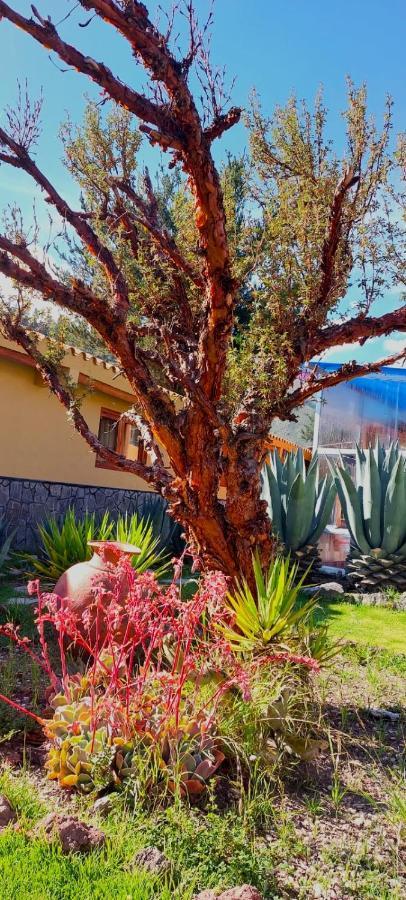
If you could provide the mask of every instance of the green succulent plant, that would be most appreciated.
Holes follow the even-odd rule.
[[[336,494],[334,479],[327,475],[320,480],[319,462],[316,452],[306,470],[303,452],[300,448],[296,453],[288,452],[283,462],[274,450],[262,473],[262,498],[266,500],[273,533],[286,550],[298,564],[298,571],[301,576],[312,565],[311,573],[315,577],[320,561],[317,543],[330,518]]]
[[[369,589],[393,587],[400,591],[406,591],[406,459],[402,454],[397,443],[392,443],[386,451],[378,440],[373,449],[370,445],[366,450],[356,446],[355,479],[343,462],[335,466],[335,478],[343,513],[350,535],[351,544],[347,565],[351,578],[362,587]]]
[[[272,646],[277,647],[285,641],[299,625],[305,623],[317,602],[312,598],[302,605],[298,604],[299,595],[304,583],[305,575],[298,581],[297,574],[298,564],[291,565],[289,560],[279,556],[271,563],[268,571],[264,575],[258,557],[253,557],[253,566],[255,585],[255,595],[245,579],[237,584],[235,591],[227,595],[228,606],[233,618],[233,624],[229,626],[221,626],[221,631],[233,650],[244,653],[256,651],[260,652]]]
[[[162,734],[154,737],[147,732],[137,733],[133,740],[116,735],[111,739],[106,726],[101,722],[95,730],[92,726],[92,702],[90,696],[80,696],[88,686],[86,676],[78,676],[70,682],[72,700],[61,693],[53,697],[51,704],[54,709],[54,716],[46,723],[46,734],[52,743],[46,762],[49,780],[57,780],[62,788],[88,793],[101,787],[120,790],[125,788],[129,779],[136,780],[139,774],[141,758],[143,770],[147,769],[146,778],[150,788],[167,789],[173,793],[179,790],[180,796],[198,795],[205,790],[208,782],[226,757],[218,747],[214,737],[201,733],[198,724],[192,719],[181,727],[167,727]]]

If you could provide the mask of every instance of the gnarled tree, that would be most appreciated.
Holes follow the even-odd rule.
[[[328,375],[313,367],[303,379],[303,365],[328,348],[406,330],[406,306],[374,316],[371,305],[402,278],[404,237],[397,208],[402,196],[394,166],[404,161],[404,153],[389,155],[390,105],[380,134],[366,116],[365,92],[349,86],[346,154],[339,160],[325,137],[325,110],[320,99],[311,113],[294,99],[267,121],[255,97],[245,121],[250,132],[250,155],[215,166],[212,144],[240,120],[240,109],[227,108],[221,73],[213,69],[190,0],[180,5],[189,34],[183,58],[173,47],[171,14],[165,34],[152,23],[146,6],[136,0],[81,0],[77,6],[100,19],[129,43],[135,63],[147,70],[152,90],[142,94],[120,80],[106,65],[68,43],[53,22],[33,6],[30,19],[0,0],[0,15],[97,85],[112,106],[106,117],[102,105],[90,104],[83,127],[65,126],[62,133],[67,167],[80,186],[82,203],[73,209],[42,169],[35,156],[40,105],[27,103],[8,111],[5,126],[0,128],[0,163],[25,172],[42,191],[59,224],[60,265],[38,249],[38,234],[28,232],[15,209],[8,213],[0,240],[0,272],[18,287],[16,302],[2,301],[1,329],[32,356],[45,382],[68,411],[73,424],[94,451],[123,470],[138,475],[164,495],[175,518],[183,524],[204,563],[233,575],[250,570],[252,549],[258,548],[265,562],[272,548],[265,505],[260,498],[260,473],[267,451],[267,440],[273,418],[294,419],[296,408],[323,388],[375,370],[402,357],[402,351],[374,364],[347,363]],[[84,320],[119,363],[136,397],[134,412],[149,450],[147,465],[126,459],[101,445],[86,423],[75,394],[52,356],[42,355],[25,321],[30,298],[38,297]],[[157,180],[137,169],[144,139],[166,152],[169,173]],[[351,283],[355,297],[350,313],[344,301]],[[198,76],[202,87],[202,103],[191,92]],[[226,487],[225,503],[218,500],[220,480]],[[164,466],[162,448],[168,453],[171,469]]]

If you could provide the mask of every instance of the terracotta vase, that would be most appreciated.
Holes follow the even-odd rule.
[[[89,541],[88,545],[94,551],[91,559],[71,566],[59,579],[53,592],[63,598],[69,598],[70,606],[79,618],[94,602],[94,594],[95,588],[100,588],[102,592],[110,593],[113,588],[112,570],[123,556],[131,560],[132,557],[141,553],[139,548],[131,544],[115,541]],[[120,581],[117,600],[124,605],[128,590],[128,580],[123,572]],[[99,639],[103,641],[105,634],[102,615],[99,614],[98,625]],[[96,612],[90,626],[90,636],[94,640],[96,629]],[[80,628],[84,635],[88,636],[89,630]],[[117,590],[116,581],[114,586]]]

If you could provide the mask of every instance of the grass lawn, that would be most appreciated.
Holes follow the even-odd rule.
[[[404,844],[406,837],[406,798],[402,779],[404,771],[406,670],[406,613],[330,602],[317,614],[331,625],[332,635],[354,642],[315,680],[329,749],[317,763],[294,769],[289,779],[269,786],[259,777],[245,794],[236,783],[235,798],[224,804],[220,794],[209,796],[203,807],[190,808],[184,803],[145,812],[137,802],[133,811],[123,809],[119,795],[113,812],[102,822],[91,812],[90,801],[59,790],[45,780],[37,750],[30,745],[29,733],[32,726],[0,704],[0,792],[6,795],[17,809],[19,828],[8,827],[0,835],[0,900],[108,900],[191,900],[195,893],[206,888],[222,889],[245,882],[257,886],[265,900],[310,900],[315,897],[338,900],[401,900],[406,894]],[[71,813],[102,828],[108,836],[107,847],[86,857],[64,855],[32,832],[36,823],[48,811]],[[0,640],[0,691],[12,695],[15,690],[25,705],[35,705],[41,686],[29,660]],[[136,851],[150,844],[159,847],[172,863],[170,874],[160,878],[146,875],[131,864]],[[14,606],[9,610],[13,619],[22,624],[22,633],[32,630],[32,608]],[[398,712],[399,719],[375,719],[370,713],[371,706]],[[12,588],[2,585],[0,607],[13,593]]]
[[[317,620],[327,622],[333,637],[346,640],[360,644],[392,651],[394,653],[401,653],[406,654],[406,612],[379,607],[371,607],[337,602],[335,603],[323,603],[317,613]]]

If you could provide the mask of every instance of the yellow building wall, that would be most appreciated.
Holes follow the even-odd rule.
[[[69,422],[66,411],[43,383],[35,369],[0,355],[0,476],[139,490],[145,491],[152,489],[143,480],[129,474],[97,467],[95,455]],[[102,381],[116,389],[129,391],[129,385],[122,376],[114,377],[115,371],[94,363],[83,355],[68,352],[62,364],[69,368],[70,377],[77,382],[80,374],[97,381]],[[86,387],[81,409],[90,428],[97,436],[101,407],[122,413],[132,404],[98,390],[91,392]],[[0,346],[15,351],[19,349],[15,345],[2,339]]]

